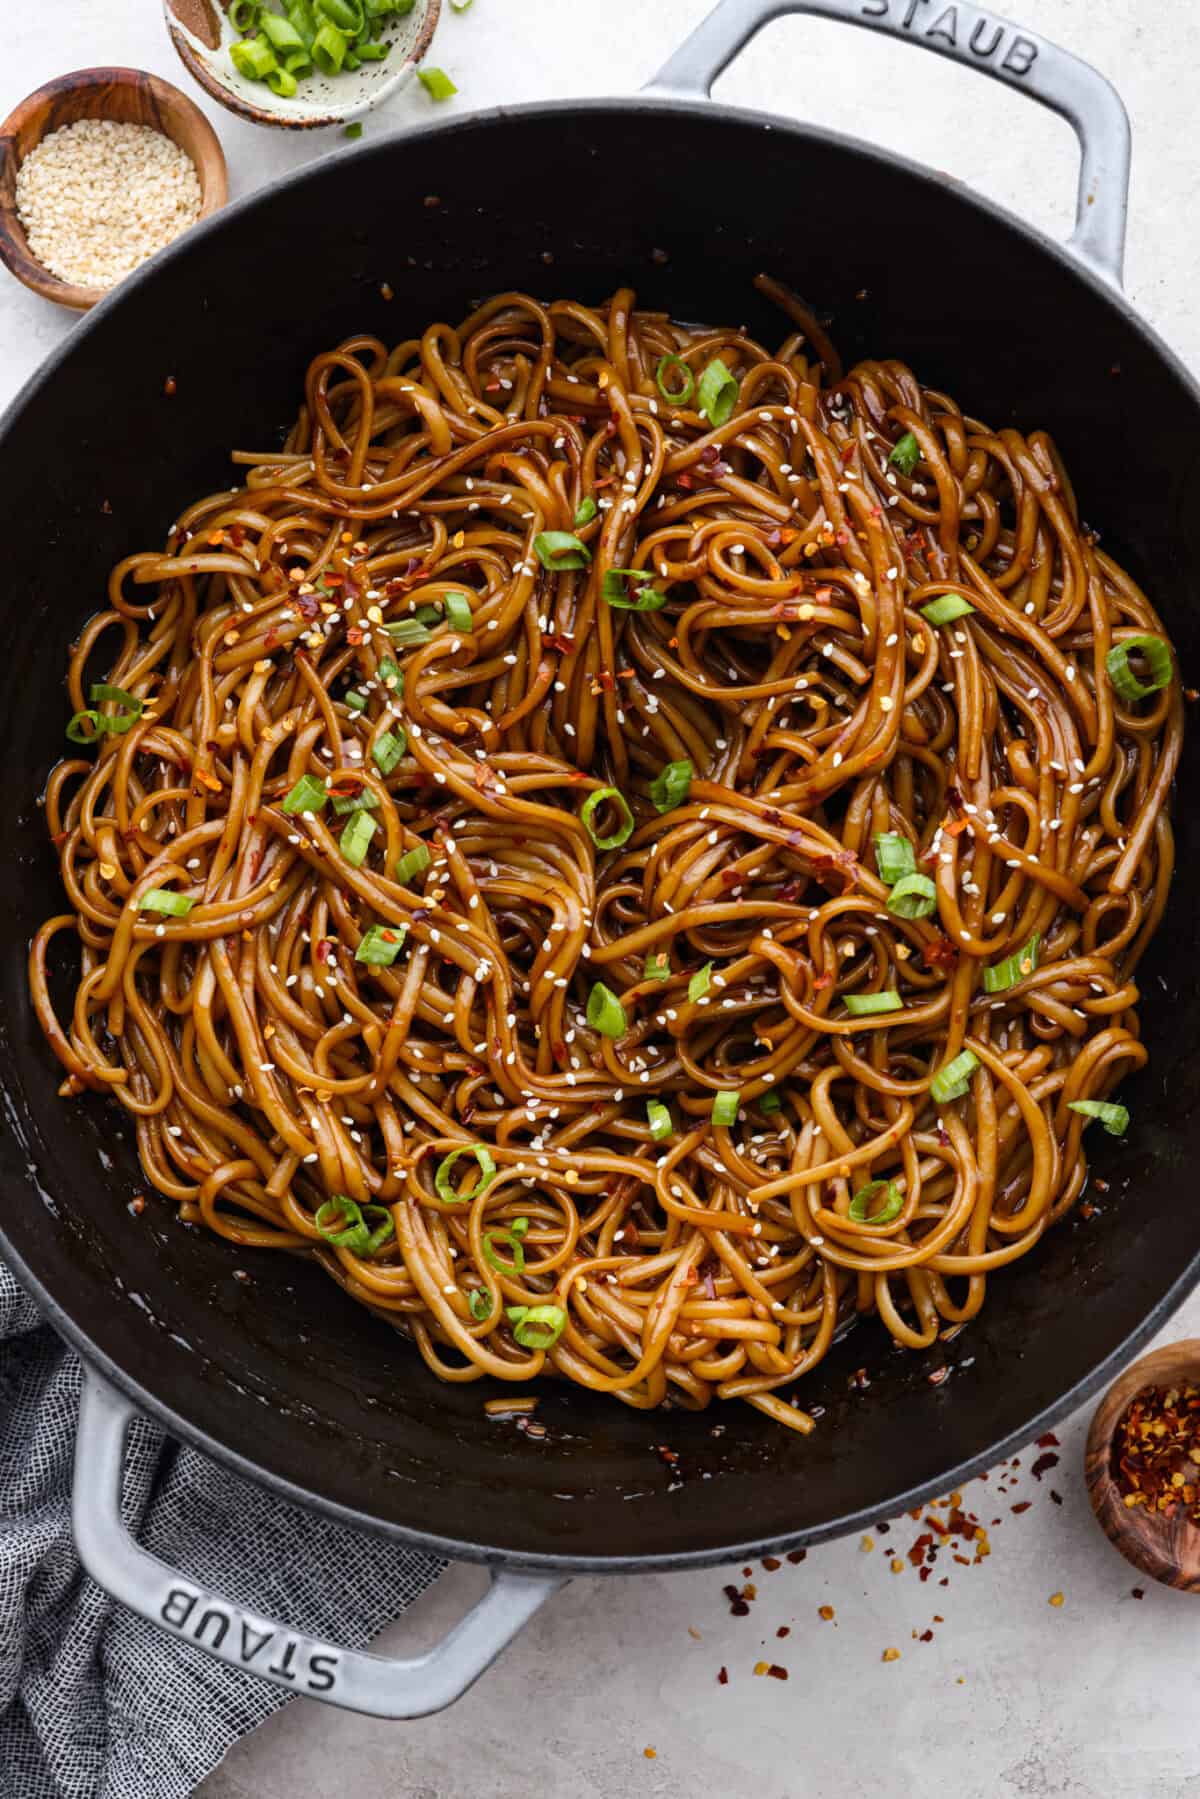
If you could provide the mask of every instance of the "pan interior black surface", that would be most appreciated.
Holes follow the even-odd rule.
[[[921,1356],[896,1351],[874,1325],[855,1330],[804,1385],[805,1404],[825,1408],[817,1434],[801,1442],[743,1405],[704,1414],[652,1413],[546,1389],[539,1442],[483,1416],[487,1385],[440,1386],[410,1348],[307,1265],[236,1249],[177,1223],[164,1200],[133,1217],[127,1203],[143,1186],[125,1119],[99,1102],[65,1102],[27,1001],[23,955],[35,925],[62,905],[34,796],[62,749],[64,645],[102,600],[108,568],[126,552],[156,544],[184,502],[231,480],[227,451],[278,442],[312,354],[354,331],[397,340],[506,286],[595,299],[630,281],[645,304],[746,324],[769,340],[784,332],[749,283],[765,267],[827,313],[843,354],[897,355],[989,422],[1048,426],[1061,445],[1089,520],[1150,591],[1190,667],[1197,649],[1200,406],[1189,382],[1124,306],[1033,237],[950,184],[840,141],[717,109],[635,102],[485,116],[331,158],[195,235],[91,319],[10,416],[0,449],[7,522],[0,722],[10,842],[0,879],[8,946],[0,995],[0,1072],[8,1097],[0,1155],[2,1233],[77,1339],[195,1438],[310,1499],[469,1554],[616,1564],[636,1558],[717,1560],[744,1545],[833,1534],[993,1455],[1065,1405],[1107,1360],[1130,1350],[1189,1288],[1200,1256],[1200,1209],[1196,1208],[1199,864],[1196,733],[1187,739],[1178,807],[1179,869],[1164,928],[1141,974],[1150,1070],[1125,1088],[1136,1121],[1127,1142],[1096,1147],[1095,1216],[1066,1224],[1016,1268],[993,1278],[983,1316],[955,1340]],[[614,143],[636,181],[609,182]]]

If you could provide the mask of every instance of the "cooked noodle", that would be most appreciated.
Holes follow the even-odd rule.
[[[980,1311],[989,1273],[1025,1254],[1075,1204],[1088,1178],[1077,1101],[1099,1101],[1143,1061],[1134,972],[1167,900],[1173,853],[1167,802],[1182,733],[1179,679],[1122,703],[1105,664],[1115,642],[1163,630],[1146,597],[1089,533],[1049,436],[988,429],[893,360],[842,371],[819,325],[782,288],[761,282],[794,327],[774,353],[741,331],[683,326],[619,293],[601,307],[506,293],[393,349],[362,336],[316,358],[285,450],[237,455],[246,484],[190,505],[160,551],[128,556],[71,654],[68,682],[83,749],[52,772],[44,803],[70,909],[42,926],[30,955],[36,1012],[73,1093],[106,1092],[133,1115],[146,1179],[193,1221],[240,1245],[313,1255],[350,1294],[406,1332],[442,1379],[562,1377],[640,1407],[741,1397],[794,1429],[812,1428],[792,1390],[855,1314],[875,1312],[898,1343],[919,1350]],[[56,1020],[46,962],[60,933],[80,943],[73,1013]],[[577,535],[591,563],[544,567],[546,531]],[[919,877],[906,917],[878,833]],[[937,624],[921,610],[951,594],[974,609]],[[935,1101],[930,1082],[965,1052],[952,1097]]]

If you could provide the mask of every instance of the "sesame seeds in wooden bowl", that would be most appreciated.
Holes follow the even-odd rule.
[[[97,67],[62,76],[23,100],[0,129],[0,260],[34,292],[78,311],[91,307],[125,275],[198,219],[217,210],[228,196],[225,159],[210,123],[189,99],[170,84],[145,71]]]

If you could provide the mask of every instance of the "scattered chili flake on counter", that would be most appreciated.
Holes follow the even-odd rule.
[[[834,1619],[835,1613],[833,1606],[827,1604],[818,1607],[818,1614],[821,1619],[825,1621],[830,1621]]]
[[[643,1751],[644,1758],[652,1760],[656,1758],[657,1752],[655,1748],[651,1746],[646,1746]]]
[[[1052,1607],[1061,1608],[1064,1603],[1064,1594],[1061,1592],[1056,1592],[1050,1596],[1048,1602]]]
[[[1187,1382],[1171,1387],[1153,1386],[1136,1395],[1119,1421],[1113,1440],[1114,1475],[1126,1508],[1142,1507],[1171,1518],[1183,1508],[1189,1521],[1200,1524],[1200,1386]]]
[[[881,1659],[884,1663],[898,1661],[901,1657],[901,1653],[899,1649],[894,1647],[888,1647],[883,1650]]]

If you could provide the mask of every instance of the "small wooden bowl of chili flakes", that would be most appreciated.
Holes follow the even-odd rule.
[[[1111,1542],[1135,1566],[1153,1579],[1186,1591],[1200,1592],[1200,1339],[1188,1339],[1153,1352],[1130,1367],[1109,1390],[1094,1415],[1087,1442],[1086,1473],[1092,1509]]]

